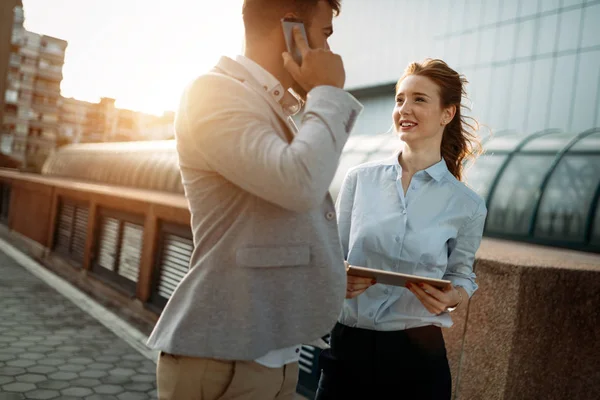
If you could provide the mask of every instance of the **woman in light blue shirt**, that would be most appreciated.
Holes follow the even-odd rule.
[[[475,129],[461,113],[461,102],[467,81],[442,61],[428,59],[421,63],[410,63],[397,85],[393,118],[395,129],[403,143],[402,148],[391,158],[361,165],[350,170],[343,183],[337,202],[339,230],[347,264],[449,280],[453,286],[444,292],[428,285],[410,285],[406,288],[377,284],[368,279],[348,277],[346,300],[338,322],[331,333],[331,349],[322,352],[320,359],[322,371],[317,400],[364,398],[369,399],[389,398],[398,399],[451,399],[451,379],[441,328],[452,326],[451,311],[464,305],[477,288],[473,271],[474,256],[480,244],[487,210],[483,199],[461,182],[463,162],[476,156],[481,148],[474,134]]]

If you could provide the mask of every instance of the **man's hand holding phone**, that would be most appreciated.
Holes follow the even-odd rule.
[[[311,49],[299,29],[294,26],[293,33],[293,37],[296,45],[299,50],[302,57],[302,61],[301,66],[297,64],[288,52],[283,53],[284,64],[285,68],[289,71],[295,81],[307,92],[318,86],[331,86],[339,88],[343,88],[345,83],[345,72],[342,59],[339,55],[333,53],[329,50],[323,49]]]

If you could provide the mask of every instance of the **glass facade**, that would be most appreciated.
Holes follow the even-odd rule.
[[[527,135],[512,133],[501,134],[484,142],[484,154],[471,165],[466,167],[465,182],[487,201],[488,213],[485,231],[486,236],[497,237],[600,252],[600,139],[600,127],[577,134],[549,130]],[[335,197],[348,170],[358,164],[382,159],[392,154],[401,144],[392,133],[375,137],[359,136],[352,137],[344,150],[337,173],[331,188],[331,194]],[[374,149],[373,145],[379,145],[379,150]]]

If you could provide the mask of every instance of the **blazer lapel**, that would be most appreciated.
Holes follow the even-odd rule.
[[[293,140],[295,132],[295,127],[290,126],[290,119],[284,113],[281,105],[268,93],[264,89],[252,76],[244,67],[235,61],[228,57],[221,57],[220,62],[216,65],[215,70],[230,76],[238,80],[263,98],[264,98],[283,124],[284,130],[285,139],[289,142]]]

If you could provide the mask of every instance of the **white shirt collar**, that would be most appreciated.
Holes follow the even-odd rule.
[[[244,67],[251,75],[282,107],[286,115],[294,115],[301,109],[301,102],[291,93],[283,88],[280,82],[269,72],[252,60],[247,57],[242,55],[238,55],[235,60]]]

